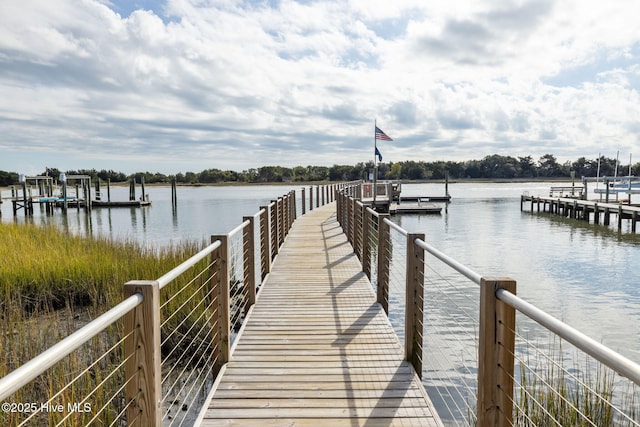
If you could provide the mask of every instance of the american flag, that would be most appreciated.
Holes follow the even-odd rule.
[[[376,126],[375,129],[375,139],[377,140],[381,140],[392,141],[394,140],[387,135],[380,129]]]

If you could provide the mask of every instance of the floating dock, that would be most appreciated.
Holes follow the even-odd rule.
[[[149,206],[151,205],[151,201],[145,200],[136,200],[118,201],[114,201],[92,200],[92,207],[135,207],[133,208]]]
[[[401,204],[407,202],[451,202],[451,195],[446,195],[444,196],[403,196],[398,199]]]
[[[375,210],[392,214],[440,214],[443,209],[432,202],[443,202],[447,203],[451,201],[451,197],[448,193],[448,188],[446,186],[445,195],[441,196],[401,196],[401,183],[393,181],[381,181],[375,186],[365,183],[362,187],[362,194],[357,195],[363,204]]]
[[[417,202],[419,203],[411,203],[391,204],[389,207],[389,213],[393,215],[396,214],[440,214],[443,208],[432,203]]]

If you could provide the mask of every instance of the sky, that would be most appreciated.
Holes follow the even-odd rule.
[[[31,175],[53,166],[61,170],[104,169],[128,173],[146,171],[169,174],[213,168],[238,171],[269,165],[291,166],[350,164],[374,160],[374,122],[395,141],[377,141],[384,162],[480,159],[491,154],[538,157],[551,152],[561,161],[589,158],[640,155],[640,2],[629,0],[428,0],[245,1],[237,0],[1,0],[0,5],[0,169]]]

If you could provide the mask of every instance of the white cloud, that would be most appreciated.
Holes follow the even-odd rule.
[[[529,0],[420,2],[414,0],[294,2],[290,0],[252,2],[171,0],[152,10],[131,11],[118,4],[88,0],[46,2],[9,0],[0,3],[0,150],[24,153],[25,163],[32,164],[34,152],[48,149],[67,153],[68,163],[57,167],[73,169],[87,167],[117,169],[124,158],[137,158],[141,169],[176,172],[175,168],[197,170],[211,167],[238,169],[278,163],[283,165],[353,163],[371,158],[371,129],[374,118],[397,142],[385,146],[385,160],[414,158],[456,160],[480,157],[494,153],[537,156],[557,149],[560,160],[622,150],[637,151],[640,78],[640,39],[633,17],[640,15],[640,6],[619,0],[607,2],[559,2]],[[20,169],[21,165],[0,159],[0,170]]]

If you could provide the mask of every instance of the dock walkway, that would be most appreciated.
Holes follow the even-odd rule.
[[[436,426],[442,425],[413,367],[403,359],[403,349],[382,307],[377,303],[374,291],[336,218],[334,202],[313,211],[296,220],[274,263],[232,351],[231,360],[223,369],[211,393],[200,421],[202,426],[242,425],[257,426],[295,425],[356,426]]]

